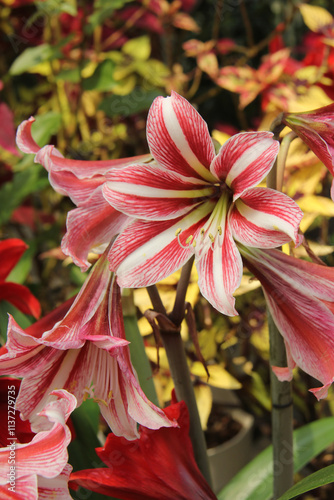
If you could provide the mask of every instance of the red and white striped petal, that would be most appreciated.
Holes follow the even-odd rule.
[[[115,169],[107,174],[108,181],[103,187],[103,193],[106,200],[116,209],[128,215],[148,220],[166,220],[179,217],[189,212],[192,208],[213,195],[216,187],[198,179],[183,176],[174,172],[169,171],[159,166],[155,162],[147,164],[137,164],[121,169]]]
[[[53,398],[58,398],[47,405],[41,413],[41,416],[48,421],[49,430],[39,432],[28,444],[15,444],[15,474],[18,479],[33,475],[40,475],[46,478],[51,478],[55,477],[61,473],[66,465],[68,458],[67,447],[71,439],[71,434],[69,429],[66,425],[66,419],[76,406],[76,401],[74,396],[66,391],[59,390],[52,394]],[[9,453],[9,447],[0,449],[0,483],[4,484],[8,481],[9,465],[8,461]]]
[[[189,177],[194,177],[215,182],[215,178],[210,172],[209,167],[215,155],[214,147],[206,123],[189,102],[174,91],[170,97],[156,97],[150,109],[147,124],[147,139],[152,155],[159,164],[167,169]]]
[[[112,270],[116,271],[118,284],[122,287],[139,287],[151,285],[163,279],[177,270],[194,254],[194,248],[188,240],[190,238],[191,242],[205,222],[213,207],[213,202],[206,202],[183,217],[169,221],[136,221],[123,231],[116,240],[109,255]]]
[[[288,347],[289,365],[285,370],[274,368],[275,372],[280,379],[289,379],[294,364],[323,383],[323,387],[311,390],[318,399],[326,396],[328,388],[334,379],[334,269],[296,259],[276,250],[255,250],[242,247],[241,251],[247,266],[260,281],[264,289],[267,301],[273,318]]]
[[[144,162],[148,161],[152,158],[150,154],[141,155],[132,157],[100,161],[75,160],[64,158],[54,146],[46,146],[41,148],[36,156],[35,161],[37,163],[41,163],[48,172],[55,171],[62,172],[66,171],[71,172],[79,179],[90,179],[97,176],[103,176],[112,169],[126,166],[133,163]]]
[[[232,237],[231,231],[228,224],[226,223],[223,237],[216,237],[215,241],[203,256],[202,255],[196,263],[199,277],[199,287],[202,294],[218,311],[230,316],[234,316],[238,314],[234,306],[235,300],[232,294],[240,284],[243,271],[243,267],[241,257],[239,252]]]
[[[278,153],[279,147],[279,142],[273,139],[273,134],[269,132],[245,132],[234,135],[226,141],[213,161],[211,167],[211,171],[216,177],[225,182],[232,189],[234,201],[242,195],[244,191],[257,185],[265,178],[271,169]]]
[[[284,194],[267,188],[253,188],[244,192],[242,197],[237,200],[234,205],[230,215],[230,222],[234,239],[247,246],[262,248],[274,248],[279,246],[292,240],[297,244],[299,243],[298,230],[303,214],[297,204],[290,198]]]
[[[72,471],[72,467],[70,464],[66,464],[65,468],[63,470],[57,477],[53,478],[45,478],[41,476],[38,476],[38,500],[72,500],[72,497],[69,492],[68,484],[70,475]]]
[[[102,192],[102,187],[99,187],[85,204],[69,212],[67,219],[67,231],[62,241],[62,249],[65,254],[71,256],[74,262],[84,271],[88,269],[91,265],[87,259],[89,252],[94,251],[98,253],[102,253],[113,237],[124,229],[131,222],[128,216],[117,211],[104,199]]]
[[[41,149],[32,137],[31,131],[31,127],[35,120],[34,116],[29,118],[29,119],[22,122],[19,126],[17,130],[16,141],[18,148],[23,152],[29,154],[35,154]]]

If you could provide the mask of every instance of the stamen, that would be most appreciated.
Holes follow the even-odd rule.
[[[175,233],[175,236],[177,236],[181,233],[182,229],[180,228],[178,228]]]
[[[210,239],[213,244],[214,242],[214,238],[212,234],[210,233],[209,232],[208,236]]]
[[[186,243],[185,241],[186,245],[189,245],[190,242],[193,237],[193,235],[191,235],[186,239]]]
[[[222,229],[220,225],[217,230],[219,235],[222,235]]]

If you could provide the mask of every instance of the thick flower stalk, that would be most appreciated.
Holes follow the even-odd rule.
[[[51,498],[57,500],[71,500],[68,488],[68,482],[72,467],[67,463],[68,459],[67,447],[71,439],[71,433],[66,423],[69,416],[76,407],[76,398],[65,390],[59,390],[52,393],[53,401],[48,403],[42,410],[39,415],[45,422],[46,430],[35,435],[29,443],[18,443],[15,436],[8,442],[6,447],[0,449],[0,494],[3,499],[14,499],[35,500],[39,498]]]
[[[283,114],[282,122],[292,129],[307,145],[324,164],[334,177],[334,104],[332,104],[321,108],[306,112]],[[331,189],[331,196],[334,202],[334,180]]]
[[[228,315],[236,315],[233,292],[239,286],[243,271],[242,260],[236,244],[241,243],[250,247],[273,248],[292,240],[299,244],[298,227],[303,214],[293,200],[283,194],[267,188],[256,187],[265,177],[272,167],[279,149],[278,143],[270,132],[253,132],[237,134],[229,139],[216,154],[206,123],[186,100],[174,92],[170,98],[158,97],[151,106],[147,124],[147,139],[154,162],[148,163],[137,163],[108,171],[102,190],[107,201],[117,210],[135,219],[122,232],[113,246],[109,256],[112,270],[116,272],[119,285],[125,287],[141,287],[151,285],[161,280],[182,266],[194,255],[199,277],[199,286],[202,293],[217,310]]]
[[[10,238],[0,242],[0,260],[1,264],[0,269],[0,300],[5,300],[9,302],[22,312],[33,316],[37,319],[41,313],[41,309],[39,301],[35,298],[27,287],[18,283],[14,283],[9,281],[5,281],[8,276],[28,247],[22,240],[15,238]]]
[[[120,290],[108,268],[107,250],[95,265],[77,297],[64,317],[58,319],[57,311],[23,331],[10,316],[8,330],[8,341],[4,350],[6,351],[0,358],[0,374],[10,374],[23,377],[21,388],[15,407],[22,412],[22,419],[29,419],[34,431],[40,430],[43,423],[37,414],[50,399],[49,393],[56,388],[66,389],[76,396],[78,405],[85,399],[90,397],[97,401],[103,416],[114,433],[132,439],[138,438],[137,422],[154,429],[164,426],[178,425],[169,420],[162,411],[150,402],[142,391],[131,363],[128,345],[125,335],[122,314]]]
[[[313,377],[322,382],[323,386],[311,390],[318,399],[326,397],[328,390],[334,379],[334,269],[294,258],[274,249],[265,250],[253,249],[240,246],[240,250],[246,265],[254,275],[258,278],[262,285],[270,312],[277,327],[284,338],[288,363],[288,367],[273,367],[274,371],[280,381],[292,380],[292,370],[296,365]]]
[[[115,235],[121,231],[128,223],[130,219],[125,215],[115,210],[104,198],[102,192],[102,187],[106,180],[105,176],[108,171],[114,168],[118,168],[134,161],[146,161],[150,159],[150,155],[146,155],[118,160],[102,161],[90,161],[72,160],[64,158],[59,151],[50,145],[40,148],[33,139],[31,132],[32,123],[36,120],[32,117],[19,126],[16,139],[18,147],[25,153],[35,154],[35,162],[43,165],[48,172],[50,183],[55,190],[61,194],[69,196],[77,208],[70,211],[67,217],[67,231],[62,241],[62,249],[65,254],[71,256],[74,262],[85,271],[90,265],[87,257],[89,252],[93,250],[98,253],[102,253]]]
[[[97,454],[108,468],[92,469],[75,472],[71,476],[71,486],[82,486],[96,492],[126,500],[158,500],[171,498],[181,500],[203,500],[216,499],[216,497],[200,472],[195,461],[189,435],[189,417],[186,404],[182,401],[163,409],[167,417],[178,422],[179,428],[164,428],[154,431],[141,426],[140,433],[140,438],[129,445],[124,439],[109,434],[105,446],[96,450]]]

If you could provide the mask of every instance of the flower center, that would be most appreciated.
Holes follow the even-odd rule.
[[[225,183],[220,186],[220,195],[218,200],[203,227],[197,230],[196,234],[192,234],[188,236],[184,245],[180,240],[182,229],[178,228],[175,234],[181,247],[186,248],[192,246],[198,259],[211,248],[213,249],[215,245],[223,246],[227,213],[232,201],[231,190]]]

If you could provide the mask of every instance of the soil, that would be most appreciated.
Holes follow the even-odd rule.
[[[224,443],[234,437],[241,430],[242,426],[239,422],[233,419],[231,415],[227,413],[225,405],[213,403],[211,412],[209,417],[207,426],[207,430],[204,432],[207,446],[207,448],[212,448]]]

